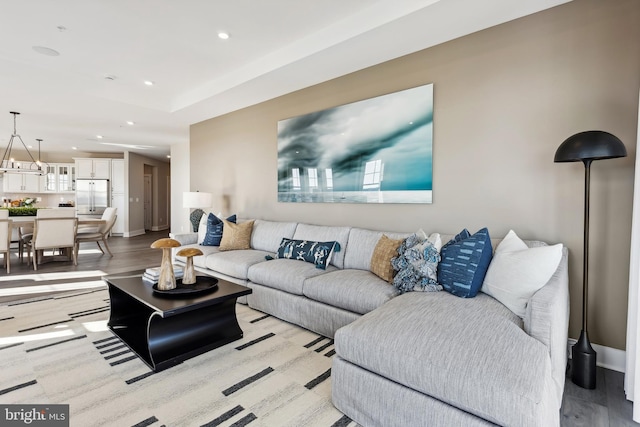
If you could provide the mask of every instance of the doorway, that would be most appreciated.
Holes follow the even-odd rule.
[[[152,228],[152,208],[153,204],[152,179],[152,175],[148,174],[144,174],[144,227],[145,231],[150,231]]]

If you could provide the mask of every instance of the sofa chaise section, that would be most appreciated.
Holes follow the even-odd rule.
[[[488,422],[506,426],[558,426],[565,371],[568,321],[567,249],[555,274],[531,299],[525,319],[521,319],[496,300],[482,292],[472,299],[463,299],[444,292],[432,293],[409,293],[398,297],[339,330],[335,337],[336,356],[332,368],[332,398],[335,406],[358,423],[369,426],[407,425],[407,420],[420,420],[419,425],[484,425]],[[396,419],[384,415],[389,411],[401,416]]]

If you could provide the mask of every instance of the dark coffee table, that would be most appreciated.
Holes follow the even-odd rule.
[[[193,357],[241,338],[244,334],[237,321],[235,307],[237,298],[252,293],[250,288],[219,279],[216,288],[209,292],[188,297],[170,298],[160,296],[152,290],[152,284],[142,279],[143,270],[103,277],[109,288],[110,302],[110,318],[107,326],[154,371],[161,371]]]

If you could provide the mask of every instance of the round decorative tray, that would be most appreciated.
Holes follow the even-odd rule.
[[[218,285],[218,279],[208,276],[196,276],[196,284],[183,284],[181,279],[176,279],[177,288],[170,290],[160,290],[157,288],[158,284],[157,283],[152,286],[154,294],[165,297],[178,298],[187,298],[196,296],[210,292],[216,289]]]

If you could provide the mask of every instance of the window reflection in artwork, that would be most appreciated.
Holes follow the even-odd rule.
[[[301,189],[300,172],[299,168],[293,168],[292,171],[292,176],[293,186],[294,190],[299,190]]]
[[[315,168],[309,168],[307,172],[308,172],[308,177],[309,187],[312,188],[317,188],[318,186],[318,180],[317,169]]]
[[[432,181],[433,85],[431,84],[278,121],[278,202],[373,203],[432,203]]]
[[[329,168],[325,169],[326,188],[329,189],[333,189],[333,184],[332,169]]]
[[[364,175],[363,190],[380,189],[381,184],[382,180],[383,166],[382,161],[378,159],[378,160],[367,162],[365,166],[365,171]]]

